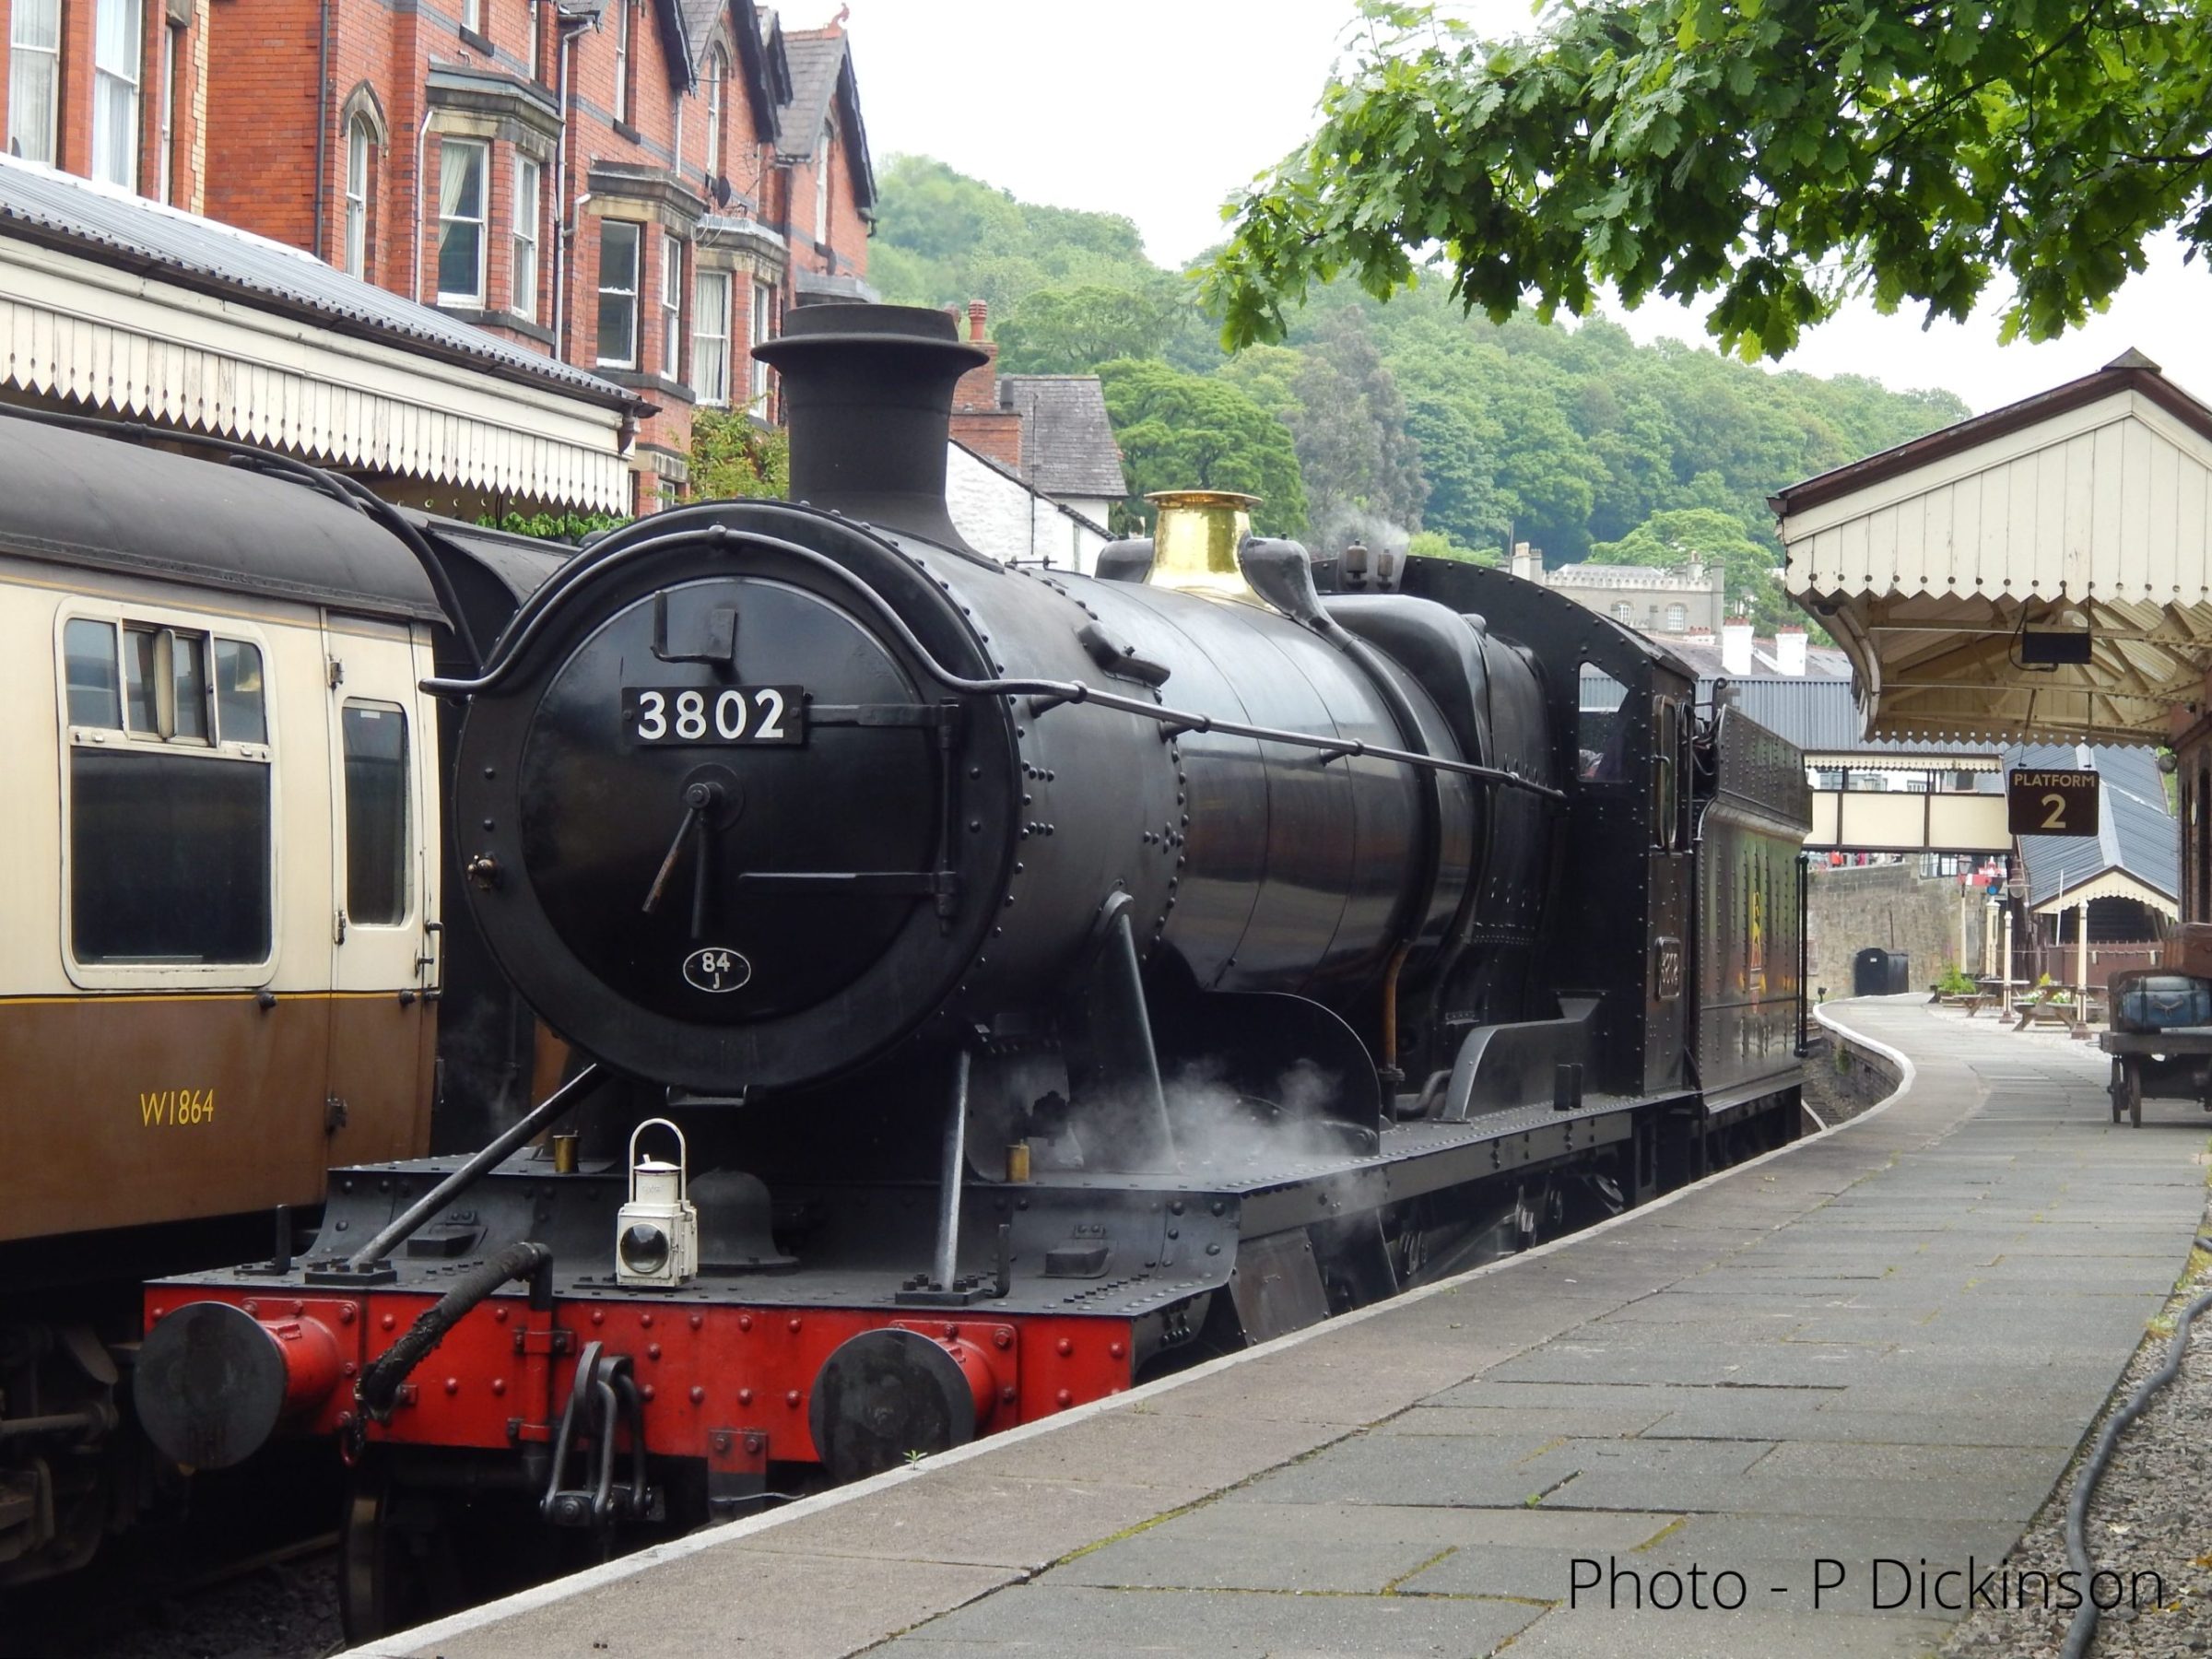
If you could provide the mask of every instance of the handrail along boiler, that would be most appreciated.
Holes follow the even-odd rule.
[[[1500,571],[1418,559],[1356,571],[1247,532],[1237,497],[1165,500],[1157,538],[1109,546],[1097,576],[1001,566],[970,550],[947,514],[943,483],[951,386],[979,358],[935,312],[830,304],[799,309],[762,353],[784,376],[796,502],[716,502],[658,514],[598,542],[525,602],[478,676],[429,688],[469,701],[451,785],[470,910],[504,973],[590,1064],[485,1156],[337,1171],[316,1246],[288,1276],[199,1275],[150,1286],[138,1397],[156,1441],[183,1461],[234,1462],[281,1427],[340,1435],[358,1465],[344,1583],[356,1635],[414,1615],[467,1541],[522,1529],[449,1525],[461,1506],[498,1506],[587,1538],[737,1513],[791,1466],[856,1476],[1115,1392],[1184,1359],[1297,1328],[1632,1203],[1796,1131],[1798,856],[1807,803],[1794,750],[1731,712],[1698,722],[1689,672],[1639,636]],[[665,1117],[675,1163],[625,1152],[635,1127]]]

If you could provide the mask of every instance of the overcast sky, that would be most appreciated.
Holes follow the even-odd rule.
[[[1136,222],[1153,259],[1172,266],[1222,238],[1221,202],[1308,135],[1315,100],[1354,9],[1351,0],[850,0],[849,29],[871,148],[879,167],[894,152],[925,153],[1032,202],[1124,214]],[[1942,324],[1924,332],[1916,313],[1882,318],[1865,305],[1814,332],[1781,366],[1819,374],[1870,373],[1892,387],[1945,386],[1983,411],[2091,371],[2134,345],[2198,395],[2212,399],[2212,271],[2182,265],[2177,248],[2166,242],[2103,316],[2053,343],[1999,347],[1994,304],[1963,325]],[[1666,335],[1709,345],[1695,315],[1656,300],[1620,319],[1642,340]],[[1531,12],[1524,0],[1465,0],[1460,8],[1497,33],[1525,28]],[[794,0],[782,8],[789,27],[818,26],[842,0]]]

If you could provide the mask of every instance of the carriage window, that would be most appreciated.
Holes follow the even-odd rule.
[[[63,637],[69,724],[113,729],[121,727],[116,629],[112,623],[78,618],[66,622]]]
[[[71,750],[71,842],[72,943],[76,960],[87,963],[252,963],[265,960],[270,949],[270,773],[265,763],[136,747],[105,750],[78,746]]]
[[[257,646],[242,641],[218,639],[215,648],[218,734],[222,742],[265,744],[267,738],[261,653]]]
[[[209,736],[209,712],[206,654],[206,636],[170,632],[169,637],[172,698],[171,736],[181,739],[206,742]]]
[[[1623,751],[1627,740],[1625,724],[1620,712],[1627,694],[1625,687],[1593,663],[1584,662],[1580,666],[1578,726],[1579,776],[1588,782],[1622,782],[1628,777]]]
[[[134,733],[159,735],[158,705],[158,631],[153,629],[125,629],[124,659],[128,729]]]
[[[404,711],[394,705],[348,701],[343,711],[347,869],[347,911],[350,922],[365,924],[394,924],[406,918],[408,897],[407,865],[409,831],[406,725]]]
[[[63,627],[63,667],[71,725],[96,729],[70,747],[68,809],[70,944],[79,964],[256,964],[267,960],[272,946],[272,784],[267,755],[218,751],[216,742],[266,743],[260,650],[252,644],[157,625],[72,618]],[[114,745],[100,733],[126,730],[132,740]]]

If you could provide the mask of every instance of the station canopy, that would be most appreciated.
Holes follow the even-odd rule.
[[[1794,486],[1770,499],[1787,555],[1787,590],[1827,628],[1851,660],[1867,738],[2165,744],[2202,712],[2212,653],[2212,412],[2133,350],[2098,372]]]

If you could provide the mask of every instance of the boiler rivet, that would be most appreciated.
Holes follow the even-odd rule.
[[[688,1324],[690,1328],[696,1331],[701,1328],[703,1324],[703,1316],[700,1312],[693,1312],[688,1316]]]
[[[802,1319],[796,1315],[788,1320],[787,1329],[794,1335],[802,1329]]]
[[[741,1332],[749,1332],[753,1326],[753,1320],[751,1314],[741,1314],[738,1318],[738,1327]]]
[[[1066,1337],[1061,1337],[1056,1345],[1057,1352],[1064,1357],[1071,1356],[1074,1350],[1074,1346],[1072,1340]]]
[[[656,1342],[648,1345],[647,1353],[649,1359],[657,1361],[662,1356],[662,1348],[660,1344]]]
[[[748,1406],[752,1404],[754,1397],[754,1392],[750,1387],[738,1389],[737,1398],[740,1405]]]
[[[594,1309],[591,1314],[591,1323],[595,1326],[604,1324],[605,1315],[604,1310]]]
[[[651,1329],[654,1323],[654,1315],[649,1312],[641,1314],[640,1318],[641,1328]]]
[[[1060,1389],[1057,1394],[1056,1397],[1058,1405],[1064,1408],[1071,1406],[1074,1399],[1072,1391],[1065,1389]]]
[[[794,1389],[787,1391],[785,1397],[787,1407],[795,1408],[799,1406],[801,1398],[800,1391]]]
[[[1109,1352],[1111,1357],[1118,1359],[1125,1356],[1125,1345],[1118,1340],[1110,1344]]]
[[[507,1384],[503,1378],[494,1378],[490,1384],[491,1391],[495,1396],[503,1395],[506,1391]]]
[[[460,1387],[459,1378],[448,1376],[444,1382],[444,1391],[449,1395],[453,1395],[458,1394]]]
[[[381,1328],[386,1331],[393,1330],[395,1326],[395,1317],[390,1313],[385,1313],[381,1320]]]
[[[706,1395],[706,1392],[703,1386],[694,1385],[689,1392],[691,1402],[696,1405],[703,1403]]]

